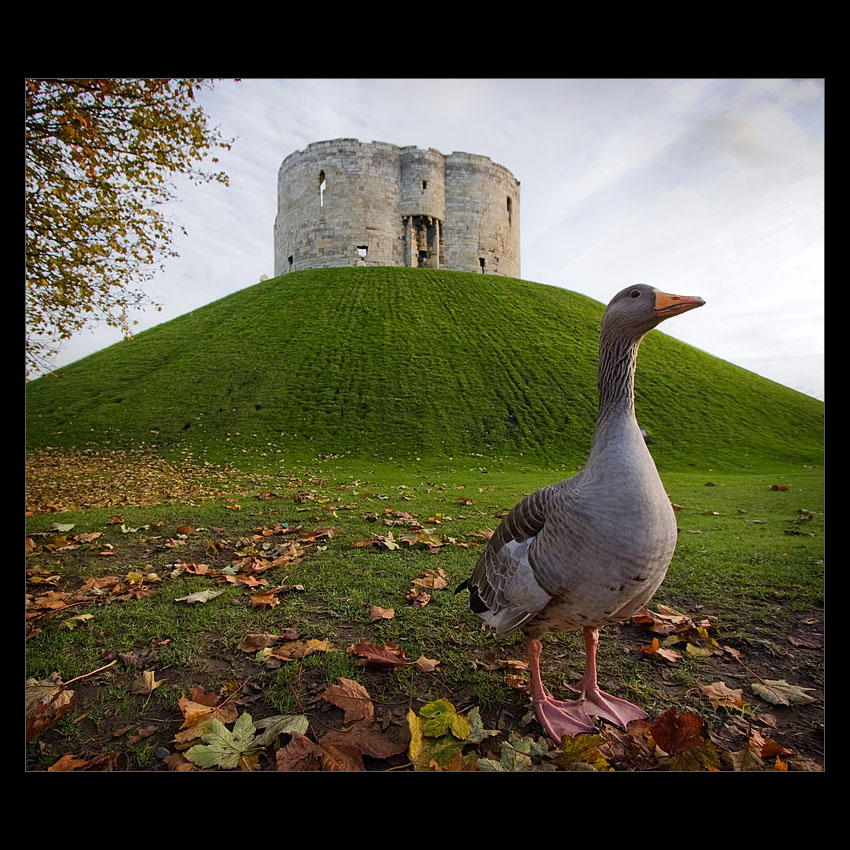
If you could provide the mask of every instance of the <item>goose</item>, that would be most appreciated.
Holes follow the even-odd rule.
[[[598,414],[590,452],[585,466],[573,477],[542,488],[525,497],[504,518],[477,562],[472,574],[456,591],[469,590],[469,607],[502,637],[521,629],[525,635],[532,703],[542,727],[558,745],[564,737],[596,731],[592,717],[605,719],[625,729],[629,722],[648,716],[640,707],[601,691],[597,679],[597,649],[601,627],[626,620],[648,602],[662,582],[676,547],[677,529],[674,511],[635,418],[634,383],[638,346],[645,335],[663,321],[705,304],[701,297],[670,295],[643,283],[623,289],[609,302],[601,322],[598,371]],[[540,668],[543,634],[582,628],[586,653],[584,674],[580,680],[578,700],[556,701],[542,683]]]

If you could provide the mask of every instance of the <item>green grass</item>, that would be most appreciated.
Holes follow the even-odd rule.
[[[95,546],[28,558],[28,569],[62,576],[61,588],[73,589],[91,575],[124,575],[130,568],[149,564],[165,578],[152,597],[74,609],[70,613],[94,613],[94,620],[69,632],[61,626],[65,611],[43,617],[42,632],[28,642],[27,674],[41,680],[56,671],[66,680],[94,670],[119,653],[154,648],[148,667],[167,682],[149,702],[127,690],[135,672],[125,663],[110,669],[88,695],[84,684],[75,716],[88,714],[88,721],[60,723],[47,737],[54,757],[101,742],[104,749],[117,746],[110,737],[117,724],[160,722],[169,717],[157,742],[167,747],[179,724],[178,697],[198,684],[215,691],[227,681],[249,681],[262,690],[262,702],[251,704],[252,715],[299,713],[314,704],[318,692],[341,676],[362,681],[384,712],[446,696],[462,708],[477,705],[494,719],[506,710],[516,718],[525,715],[527,698],[507,686],[501,673],[473,668],[473,662],[494,653],[502,658],[524,658],[521,635],[497,641],[467,609],[467,596],[450,590],[470,574],[479,551],[448,545],[438,554],[403,547],[395,551],[351,548],[352,541],[402,529],[381,524],[385,508],[444,519],[437,531],[455,537],[497,525],[498,514],[535,487],[553,480],[552,472],[468,469],[451,473],[435,466],[392,464],[354,481],[346,469],[322,468],[322,475],[269,501],[241,497],[241,512],[226,509],[227,502],[126,508],[125,526],[153,526],[129,535],[109,523],[103,510],[30,517],[28,533],[47,533],[54,521],[75,523],[75,532],[103,531]],[[750,665],[754,650],[776,652],[784,673],[798,683],[823,676],[819,666],[787,674],[793,658],[784,636],[823,605],[823,500],[821,472],[801,469],[772,474],[680,473],[663,476],[672,501],[678,504],[679,543],[667,578],[654,601],[717,622],[719,642],[744,650]],[[209,562],[217,569],[230,564],[235,552],[225,547],[212,559],[204,548],[209,537],[232,542],[274,522],[334,526],[340,530],[323,551],[314,550],[301,562],[265,574],[274,583],[302,584],[305,591],[282,594],[280,605],[264,612],[245,604],[245,591],[231,589],[205,605],[189,606],[174,600],[195,591],[224,586],[202,577],[168,578],[169,565],[181,561]],[[637,701],[655,717],[673,704],[719,721],[699,698],[697,684],[729,678],[715,672],[711,659],[687,658],[663,674],[639,655],[638,647],[650,642],[649,634],[612,627],[606,630],[599,650],[602,687]],[[304,637],[329,638],[334,649],[269,672],[235,647],[247,633],[278,632],[296,623]],[[370,674],[357,665],[345,647],[362,640],[396,643],[413,660],[421,654],[441,661],[437,674],[427,676],[410,669]],[[545,681],[557,693],[567,693],[581,672],[583,657],[579,634],[546,637]],[[451,584],[422,609],[415,609],[404,599],[413,578],[438,566],[445,571]],[[135,770],[157,765],[147,742],[123,749]],[[200,530],[177,551],[162,544],[187,522]],[[396,609],[396,618],[371,624],[368,613],[372,605]],[[306,487],[315,500],[299,504],[291,496]],[[114,547],[115,557],[99,557],[107,543]],[[365,519],[372,510],[380,514],[377,523]],[[781,677],[761,670],[764,679]]]
[[[404,268],[358,268],[306,271],[259,283],[90,356],[27,385],[27,446],[76,446],[147,447],[197,461],[233,462],[243,468],[282,469],[318,457],[338,456],[363,462],[438,458],[461,468],[477,457],[480,466],[553,465],[573,471],[584,462],[591,441],[596,409],[596,349],[603,304],[552,286],[494,276]],[[756,471],[773,465],[822,464],[822,403],[674,340],[657,330],[645,338],[638,361],[636,400],[639,422],[649,433],[656,462],[662,470],[717,469]],[[711,322],[711,305],[683,321]]]

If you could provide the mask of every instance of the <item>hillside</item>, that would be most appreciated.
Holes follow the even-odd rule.
[[[563,289],[511,278],[434,270],[374,267],[304,271],[259,283],[69,365],[27,385],[27,446],[150,446],[163,451],[180,450],[215,461],[238,460],[247,453],[284,451],[284,456],[306,458],[328,453],[367,457],[478,455],[580,466],[589,448],[596,412],[595,370],[598,327],[604,305]],[[660,469],[755,469],[822,463],[823,404],[655,331],[646,338],[639,354],[636,395],[639,424],[649,432],[653,454]],[[711,322],[710,304],[696,319]]]

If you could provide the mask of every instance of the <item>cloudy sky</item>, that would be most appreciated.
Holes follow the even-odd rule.
[[[164,310],[139,313],[137,331],[161,323],[273,275],[272,229],[276,212],[276,175],[282,159],[312,142],[343,137],[482,154],[507,167],[521,182],[521,277],[574,290],[604,302],[626,285],[644,281],[666,291],[705,297],[707,306],[663,327],[663,331],[705,351],[818,398],[823,398],[824,306],[824,81],[816,79],[320,79],[248,79],[220,82],[198,99],[223,134],[237,140],[220,158],[231,187],[178,185],[180,201],[168,210],[189,233],[176,241],[180,254],[147,289]],[[56,365],[68,363],[119,340],[117,332],[100,327],[65,344]]]

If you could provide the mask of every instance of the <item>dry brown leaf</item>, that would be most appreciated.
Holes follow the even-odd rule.
[[[747,705],[746,701],[743,698],[743,693],[742,689],[732,690],[723,682],[719,681],[707,686],[701,686],[700,689],[709,699],[714,709],[721,707],[731,709],[741,709]]]
[[[276,753],[276,770],[281,771],[321,771],[320,753],[318,747],[304,735],[295,731],[291,735],[291,739],[287,745],[278,749]]]
[[[432,590],[445,588],[448,584],[448,580],[444,571],[441,567],[435,570],[429,569],[424,572],[422,576],[413,580],[413,585],[417,587],[426,588]]]
[[[366,719],[371,719],[374,715],[374,706],[368,692],[360,683],[346,678],[340,677],[337,684],[330,685],[321,695],[324,700],[345,711],[343,722],[346,724]]]
[[[413,664],[414,667],[424,673],[430,673],[434,671],[440,663],[440,661],[435,659],[428,659],[423,655],[420,656]]]
[[[656,723],[651,725],[652,735],[659,747],[666,753],[670,755],[678,755],[698,746],[705,740],[703,736],[704,720],[697,715],[689,712],[684,712],[677,718],[675,708],[671,707],[668,711],[661,715]]]
[[[71,771],[84,768],[88,766],[89,760],[84,759],[74,755],[65,754],[56,762],[48,768],[48,772]]]
[[[389,643],[382,647],[377,647],[367,640],[347,647],[348,652],[359,656],[358,664],[370,667],[394,667],[405,666],[409,663],[406,658],[403,650]]]
[[[280,604],[280,600],[277,599],[276,594],[278,593],[278,589],[267,592],[250,596],[249,599],[251,605],[260,609],[268,609],[276,606]]]
[[[370,621],[374,622],[385,619],[393,619],[395,616],[395,612],[393,608],[385,609],[377,605],[373,605],[370,611]]]
[[[678,662],[682,656],[677,652],[671,649],[661,647],[658,638],[654,638],[650,646],[640,648],[641,653],[645,654],[653,658],[661,658],[672,663]]]
[[[150,695],[155,689],[165,683],[167,680],[155,680],[155,670],[144,671],[144,672],[131,683],[130,688],[131,693],[146,695]]]
[[[300,659],[315,652],[326,652],[330,651],[330,644],[329,640],[310,639],[308,640],[298,640],[288,641],[270,650],[269,657],[275,658],[285,661]]]
[[[277,635],[268,633],[260,633],[258,634],[248,634],[237,645],[237,649],[247,653],[253,653],[273,645],[279,642],[281,638]]]
[[[33,679],[27,680],[25,688],[26,738],[29,740],[49,728],[75,705],[76,698],[73,690],[64,687],[58,673],[54,673],[48,680],[40,681]]]
[[[323,769],[333,771],[365,771],[363,755],[378,759],[386,759],[406,751],[408,744],[407,740],[396,741],[385,733],[372,729],[371,721],[364,720],[347,729],[329,732],[319,741],[319,745]]]

